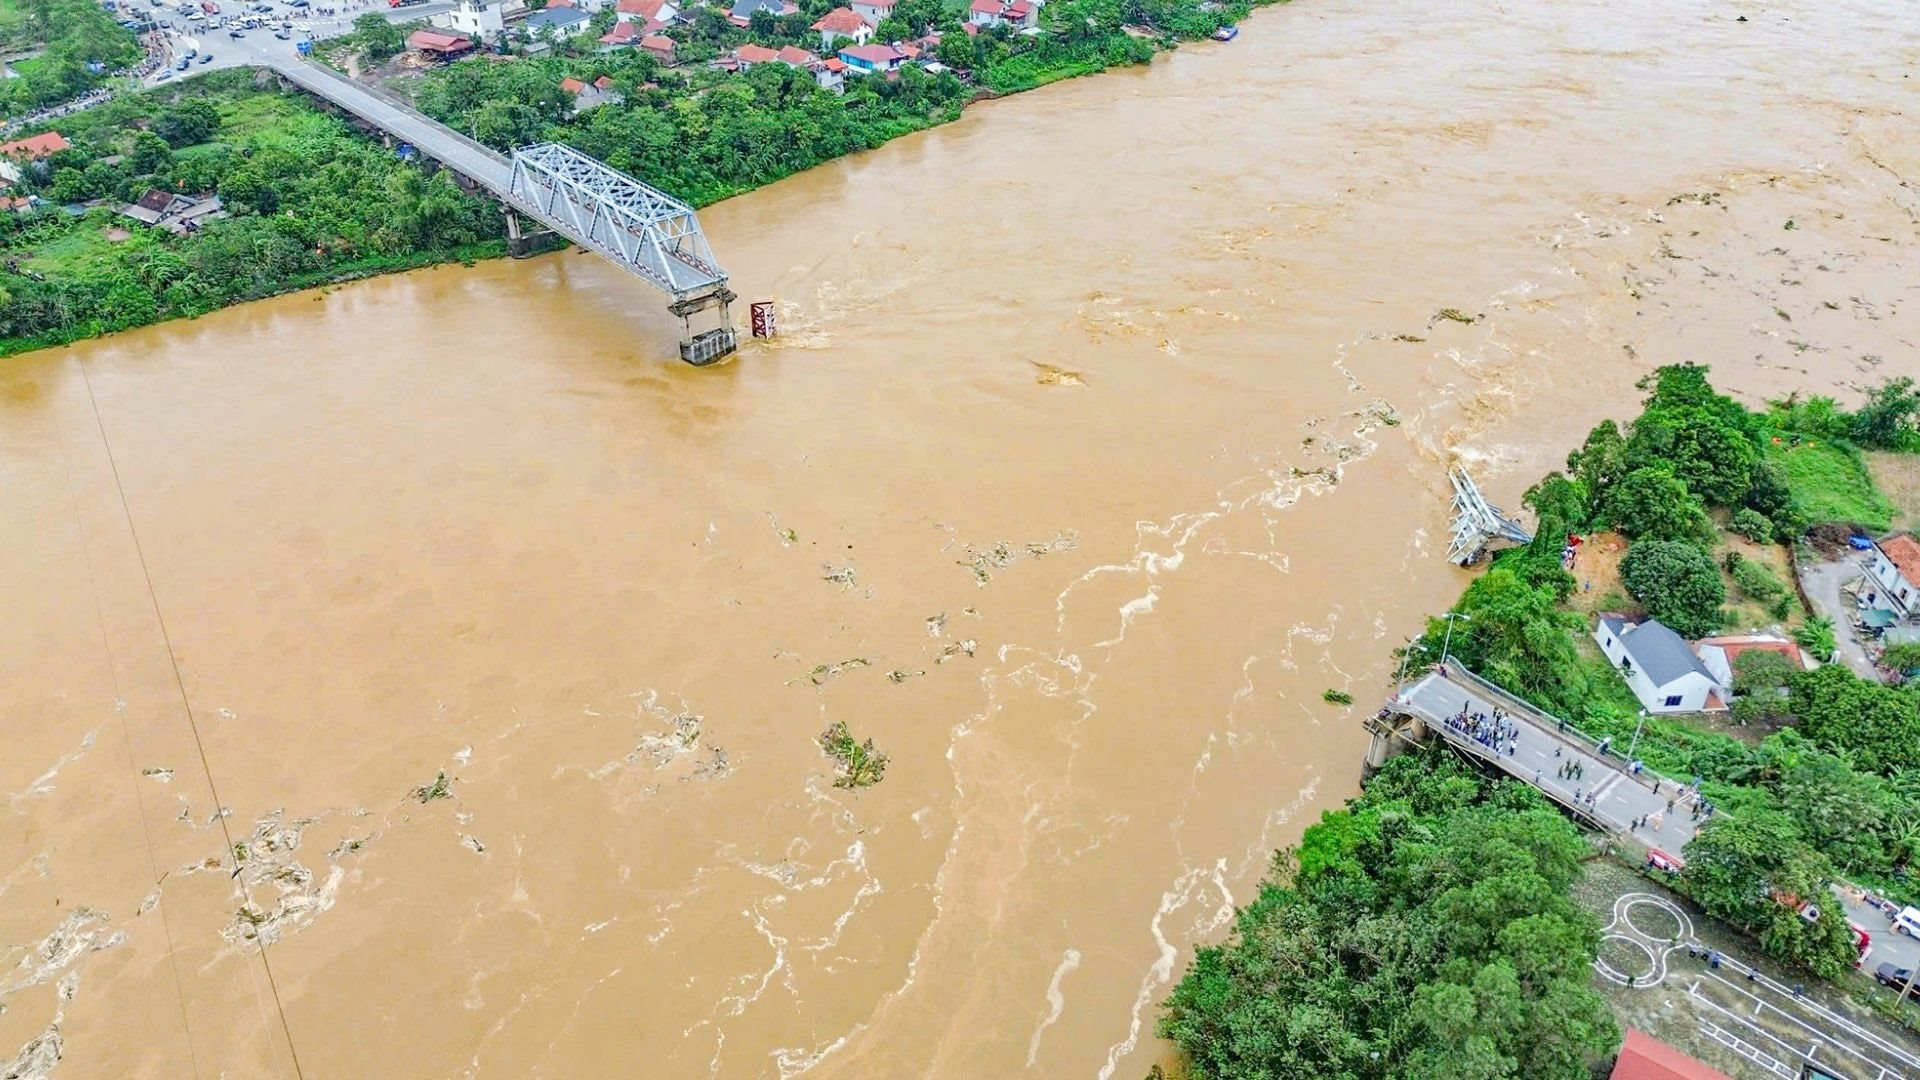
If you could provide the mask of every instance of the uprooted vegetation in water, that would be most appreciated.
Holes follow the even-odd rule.
[[[1429,321],[1429,326],[1441,320],[1453,321],[1465,325],[1471,325],[1478,321],[1476,316],[1467,314],[1456,308],[1447,307],[1438,310]]]
[[[414,788],[410,793],[410,797],[414,798],[424,805],[436,799],[451,797],[451,781],[445,772],[441,771],[437,775],[435,780],[430,784]]]
[[[1354,699],[1350,693],[1336,689],[1328,689],[1323,692],[1322,699],[1328,703],[1343,706],[1353,705]]]
[[[966,557],[956,561],[958,565],[967,567],[972,571],[977,585],[984,586],[992,580],[992,571],[1005,568],[1022,559],[1037,559],[1053,552],[1072,549],[1077,545],[1077,534],[1072,532],[1059,532],[1050,540],[1029,542],[1022,544],[1000,541],[984,548],[978,548],[970,544],[961,544]]]
[[[858,789],[872,786],[883,779],[889,756],[877,749],[871,737],[861,742],[855,740],[844,721],[836,721],[820,735],[818,741],[823,751],[835,762],[836,774],[834,786],[847,789]]]
[[[793,685],[802,681],[814,686],[823,685],[847,669],[870,667],[872,662],[866,657],[855,657],[832,664],[818,664],[804,674],[787,681],[785,685]]]

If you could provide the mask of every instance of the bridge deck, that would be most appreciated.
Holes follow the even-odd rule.
[[[1699,824],[1691,819],[1689,802],[1680,799],[1669,812],[1666,804],[1679,796],[1679,782],[1644,772],[1639,778],[1629,775],[1620,756],[1625,746],[1604,757],[1574,733],[1561,734],[1559,722],[1481,680],[1449,669],[1447,674],[1437,670],[1406,687],[1391,707],[1421,717],[1432,731],[1481,759],[1493,762],[1513,776],[1534,785],[1564,805],[1579,803],[1579,811],[1600,826],[1677,855],[1693,836]],[[1483,745],[1468,732],[1451,727],[1446,721],[1462,712],[1491,714],[1497,704],[1519,729],[1513,754]],[[1581,779],[1561,779],[1556,771],[1568,761],[1580,762],[1585,772]],[[1661,814],[1660,824],[1629,829],[1633,819]],[[1581,796],[1597,794],[1595,803],[1588,807]]]

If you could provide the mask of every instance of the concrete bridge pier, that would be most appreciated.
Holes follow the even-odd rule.
[[[531,231],[527,230],[518,211],[510,206],[503,206],[506,225],[509,255],[514,258],[525,258],[540,252],[544,248],[540,242],[542,237],[551,235],[549,231],[543,228],[537,228]]]
[[[737,351],[737,333],[731,321],[729,304],[738,297],[722,283],[704,292],[688,295],[669,306],[669,311],[682,319],[683,331],[680,349],[682,360],[694,366],[704,366]],[[696,332],[693,326],[693,316],[714,307],[718,308],[718,328]]]

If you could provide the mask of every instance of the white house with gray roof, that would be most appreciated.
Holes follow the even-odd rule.
[[[1648,713],[1660,714],[1725,710],[1730,691],[1715,678],[1683,637],[1655,619],[1635,623],[1617,615],[1602,615],[1593,636],[1612,666],[1618,670]]]

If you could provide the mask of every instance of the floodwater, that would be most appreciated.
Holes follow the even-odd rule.
[[[36,1077],[291,1076],[372,1076],[1140,1076],[1167,1052],[1151,1036],[1156,1005],[1198,942],[1217,940],[1277,848],[1356,786],[1366,710],[1391,679],[1387,651],[1463,584],[1445,561],[1445,464],[1464,460],[1506,506],[1602,417],[1631,412],[1636,378],[1658,363],[1699,359],[1748,399],[1916,373],[1920,22],[1907,0],[1555,0],[1533,3],[1303,1],[1251,18],[1240,41],[974,108],[964,120],[710,209],[701,217],[744,297],[777,299],[783,335],[709,371],[680,366],[660,298],[590,255],[445,268],[278,300],[0,364],[0,1060]],[[878,787],[840,791],[815,737],[837,720],[891,756]]]

